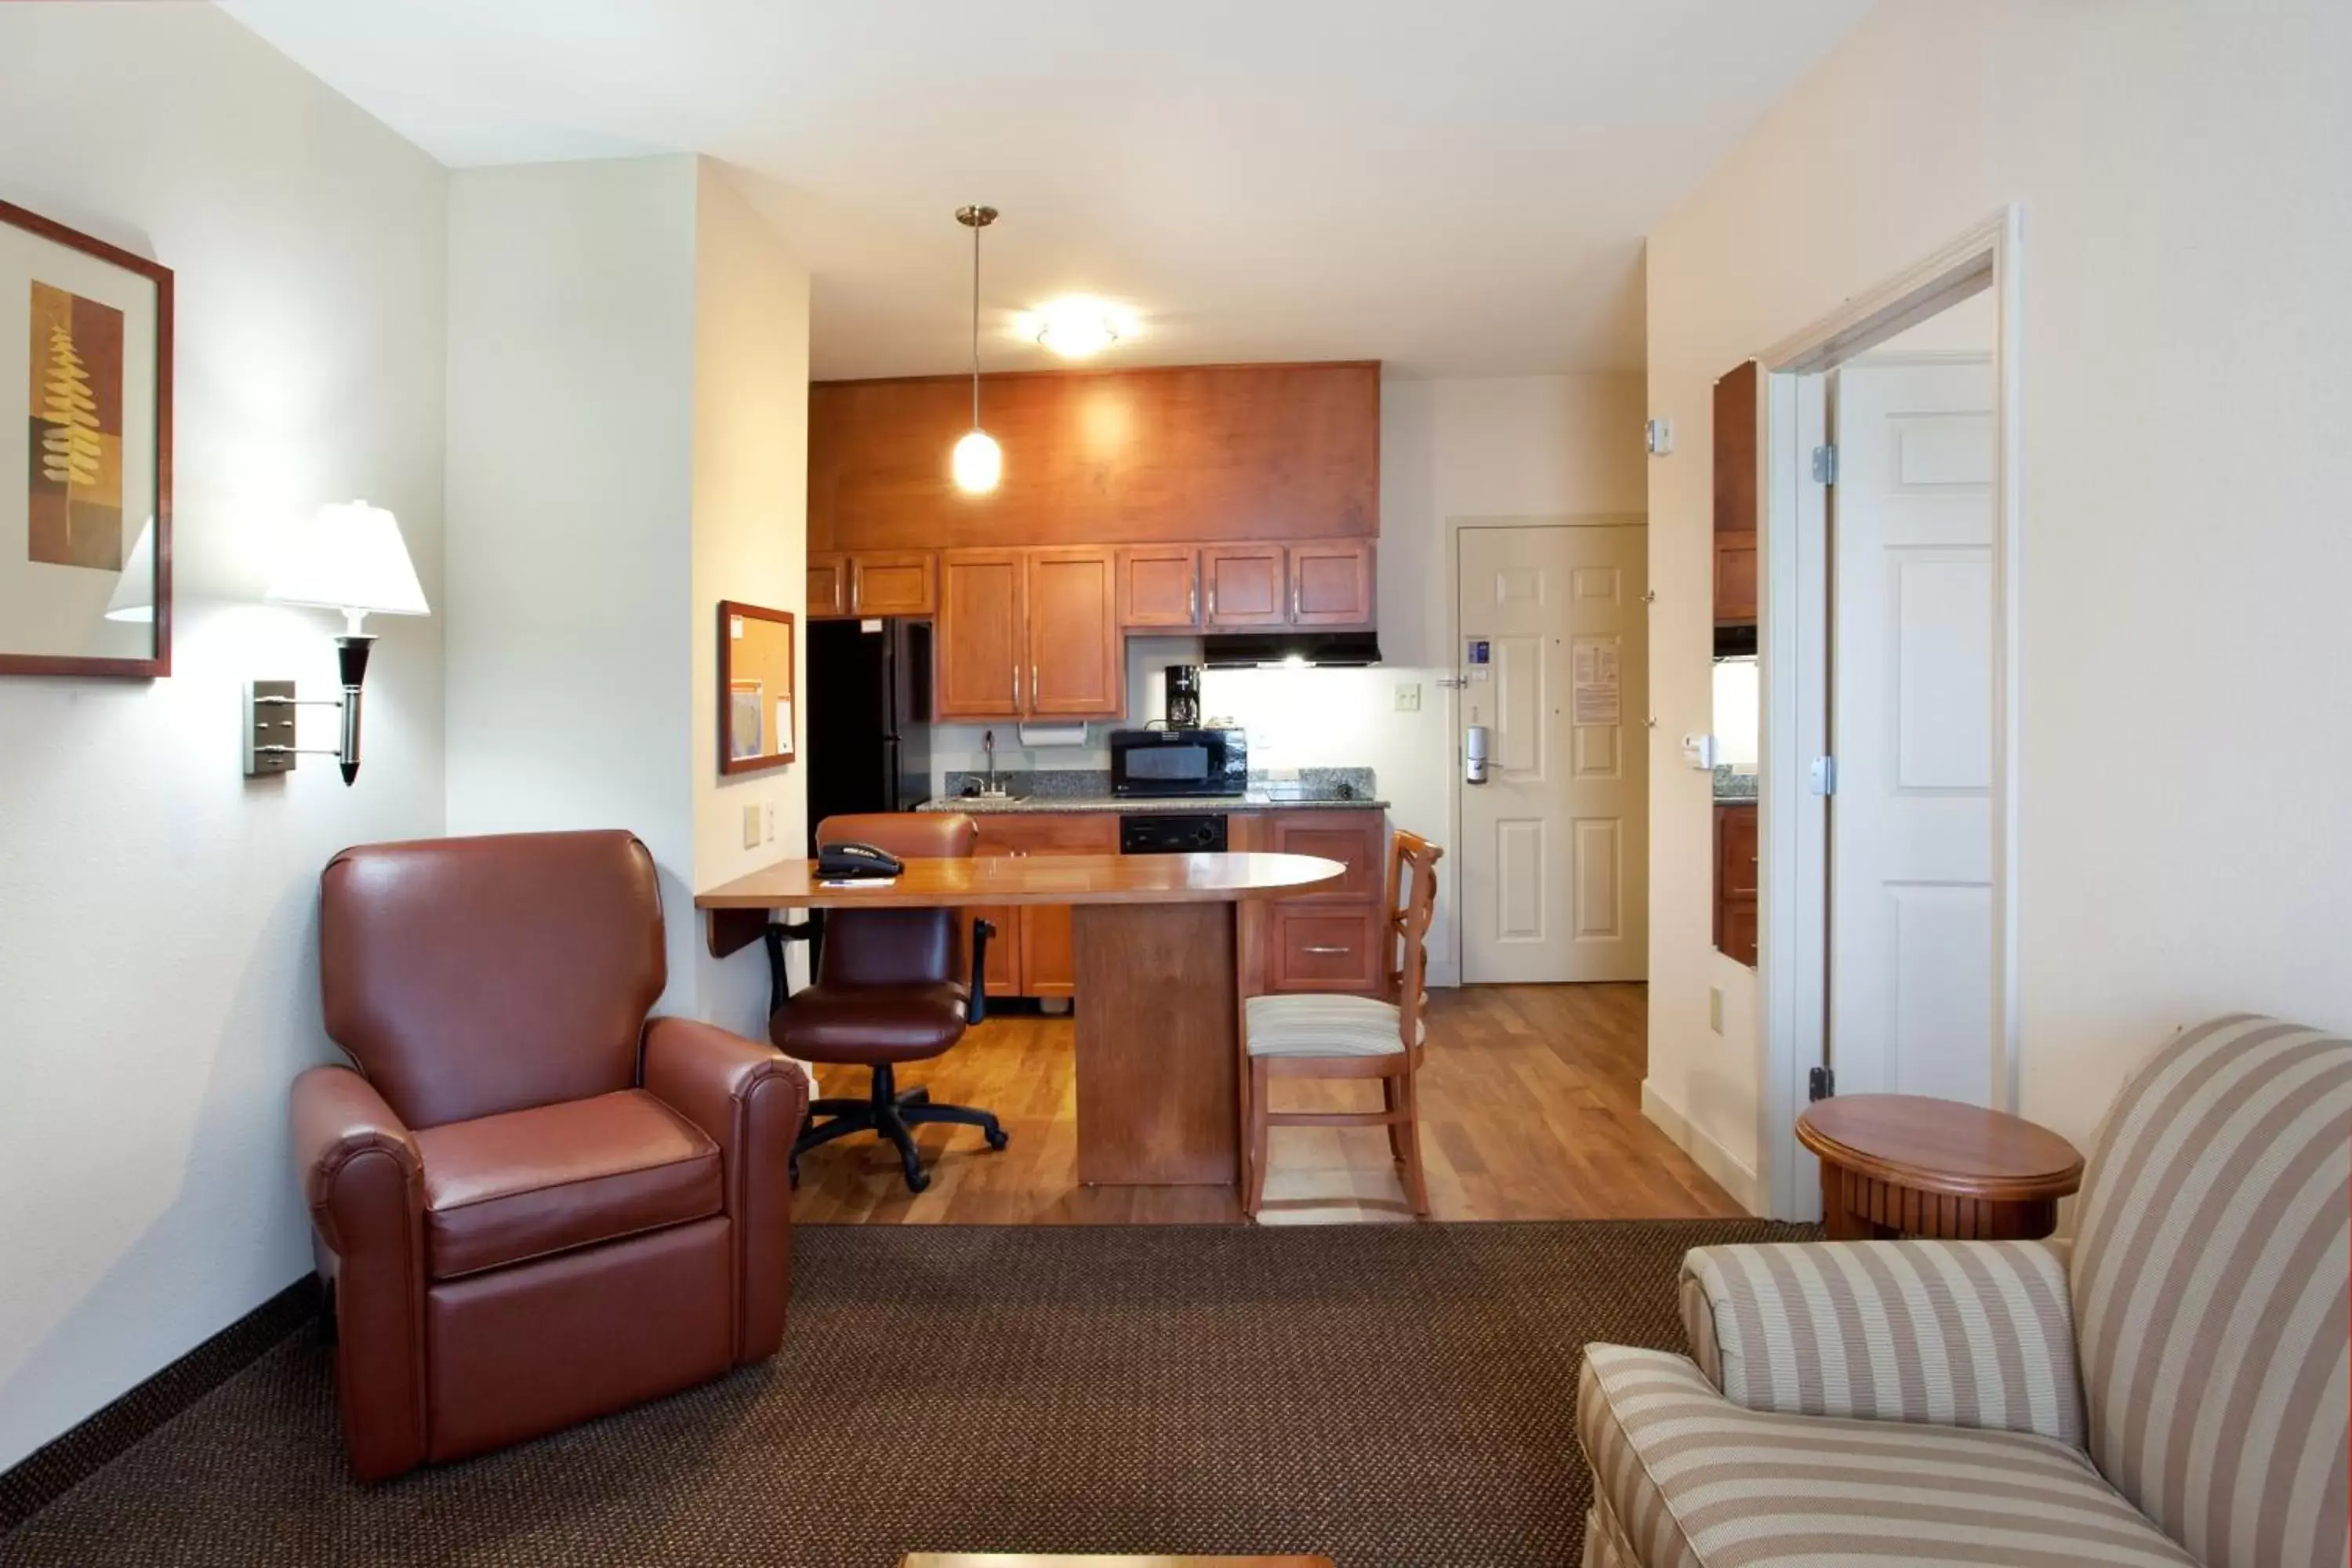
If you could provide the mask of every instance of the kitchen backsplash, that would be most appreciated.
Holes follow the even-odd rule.
[[[1111,774],[1107,768],[1000,769],[996,779],[1008,795],[1024,798],[1105,798],[1111,794]],[[1254,789],[1275,784],[1297,784],[1311,791],[1351,795],[1368,800],[1378,798],[1374,769],[1356,766],[1320,766],[1269,770],[1252,769],[1248,782]],[[967,782],[977,787],[985,776],[978,771],[950,769],[940,780],[940,794],[950,798],[961,794]],[[1213,808],[1216,797],[1203,797],[1203,809]]]

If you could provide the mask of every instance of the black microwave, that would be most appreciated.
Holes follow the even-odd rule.
[[[1238,796],[1246,791],[1248,770],[1245,731],[1239,729],[1181,729],[1113,730],[1109,736],[1113,795],[1129,797]]]

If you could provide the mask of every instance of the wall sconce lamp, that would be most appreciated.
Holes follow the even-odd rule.
[[[255,680],[247,685],[243,732],[246,773],[249,777],[290,772],[299,753],[336,754],[345,784],[353,783],[360,766],[361,693],[373,637],[361,630],[367,613],[429,616],[429,607],[392,512],[356,501],[322,507],[300,534],[265,595],[271,602],[340,609],[345,616],[345,633],[336,638],[342,696],[337,700],[298,699],[291,680]],[[295,746],[294,708],[303,705],[333,706],[341,710],[340,744],[334,749]]]

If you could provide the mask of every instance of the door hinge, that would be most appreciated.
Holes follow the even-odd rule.
[[[1815,757],[1810,766],[1810,793],[1822,796],[1832,796],[1836,794],[1837,777],[1837,767],[1834,756]]]
[[[1835,445],[1826,444],[1811,448],[1811,473],[1814,482],[1825,485],[1835,485],[1838,478],[1838,449]]]
[[[1817,1102],[1834,1096],[1835,1092],[1833,1069],[1827,1065],[1812,1067],[1809,1076],[1809,1100]]]

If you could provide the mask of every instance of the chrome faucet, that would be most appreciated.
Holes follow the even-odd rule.
[[[985,778],[981,794],[983,798],[1003,798],[1006,793],[997,780],[995,763],[995,745],[992,729],[984,731],[982,743],[985,759]]]

